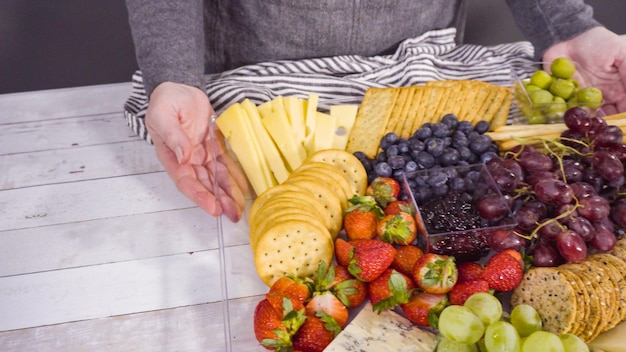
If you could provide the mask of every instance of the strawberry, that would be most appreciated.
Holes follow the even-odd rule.
[[[348,270],[345,266],[338,265],[334,267],[335,269],[335,280],[331,283],[330,288],[341,301],[348,307],[357,307],[363,303],[364,303],[368,296],[368,284],[355,278]]]
[[[475,293],[482,292],[489,292],[489,284],[485,279],[476,279],[457,283],[452,289],[449,294],[449,300],[451,304],[456,305],[463,305],[468,298]]]
[[[507,254],[518,260],[522,266],[523,269],[524,265],[524,258],[521,252],[517,250],[513,249],[506,249],[501,251],[494,254],[493,256],[498,256],[502,255]]]
[[[342,266],[349,266],[350,260],[353,255],[354,250],[354,246],[347,241],[339,237],[335,241],[335,258],[338,264]]]
[[[274,308],[278,312],[276,313],[282,314],[284,310],[284,298],[290,299],[291,303],[292,310],[299,310],[304,308],[304,303],[296,298],[291,298],[280,293],[274,292],[269,292],[264,296]]]
[[[413,209],[408,201],[401,200],[397,200],[391,202],[383,209],[386,216],[387,215],[397,214],[401,212],[405,212],[410,214],[412,215],[415,213]]]
[[[481,278],[483,267],[480,263],[468,261],[469,262],[464,262],[457,264],[458,276],[458,283],[469,281]]]
[[[426,292],[436,294],[443,294],[449,292],[456,283],[458,278],[458,272],[455,264],[454,257],[431,253],[427,253],[418,259],[413,269],[412,276],[415,283]]]
[[[482,273],[481,277],[489,283],[490,288],[497,291],[506,292],[510,291],[517,287],[521,281],[523,276],[523,269],[519,260],[510,255],[503,253],[499,256],[498,253],[489,259]]]
[[[401,308],[406,317],[415,324],[427,327],[437,328],[438,317],[441,312],[448,304],[447,294],[432,294],[425,292],[418,291],[413,294],[407,303],[401,304]]]
[[[345,305],[330,291],[323,291],[325,292],[315,293],[309,302],[305,305],[305,313],[308,317],[314,315],[318,312],[323,312],[327,314],[342,328],[347,324],[348,316],[348,311]]]
[[[424,254],[422,250],[418,247],[414,245],[406,245],[404,246],[399,246],[396,250],[396,254],[392,263],[391,267],[406,275],[411,276],[412,274],[412,270],[416,261]]]
[[[416,223],[414,217],[408,213],[404,212],[393,215],[387,215],[380,220],[376,228],[378,236],[380,237],[382,241],[393,244],[407,245],[411,243],[415,240],[417,233]]]
[[[290,298],[293,298],[303,302],[309,298],[311,294],[309,286],[302,279],[289,276],[284,276],[275,281],[270,288],[269,293],[276,293],[284,295]]]
[[[352,205],[344,211],[343,225],[346,235],[349,240],[362,239],[373,239],[376,235],[376,227],[380,218],[384,215],[383,211],[377,204],[375,199],[370,196],[355,196],[349,200]]]
[[[387,204],[396,200],[400,193],[400,184],[395,179],[388,177],[376,177],[368,186],[366,190],[366,195],[374,197],[377,203],[381,205],[383,208],[387,206]]]
[[[320,313],[312,316],[307,316],[305,321],[295,334],[292,339],[294,351],[307,352],[321,352],[328,346],[340,331],[336,323],[327,315]]]
[[[389,268],[376,279],[369,283],[369,287],[368,289],[370,300],[373,305],[373,309],[379,312],[383,310],[393,309],[400,304],[407,303],[415,285],[409,277],[393,269]]]
[[[395,255],[396,249],[391,244],[377,240],[371,239],[369,240],[355,240],[350,242],[354,247],[348,266],[348,271],[358,279],[365,282],[371,282],[383,273],[391,264]]]
[[[291,338],[299,329],[303,324],[306,318],[304,314],[304,308],[297,310],[293,310],[290,299],[283,297],[283,309],[279,311],[274,306],[267,298],[260,301],[255,308],[253,320],[255,336],[258,342],[267,349],[271,350],[289,348],[292,344]]]

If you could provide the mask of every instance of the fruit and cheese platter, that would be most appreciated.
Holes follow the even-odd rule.
[[[527,79],[506,87],[475,80],[432,81],[419,86],[367,88],[360,105],[331,105],[327,111],[318,108],[318,96],[312,92],[307,97],[281,96],[257,105],[246,99],[227,108],[215,121],[241,165],[256,195],[247,213],[255,271],[268,289],[255,306],[250,328],[263,351],[591,351],[618,352],[626,350],[626,247],[625,142],[626,114],[603,115],[599,89],[572,83],[576,65],[562,57],[553,62],[550,72],[539,69]],[[549,123],[532,108],[518,107],[529,116],[524,124],[512,123],[509,115],[520,89],[538,100],[552,95]]]

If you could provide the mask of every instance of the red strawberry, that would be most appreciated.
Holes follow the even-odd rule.
[[[335,241],[335,258],[338,264],[344,266],[348,266],[353,255],[354,250],[354,246],[347,241],[339,237]]]
[[[348,307],[357,307],[363,303],[364,303],[368,296],[368,284],[355,278],[354,276],[350,274],[346,266],[337,265],[335,267],[335,278],[333,282],[330,286],[330,288],[341,301]]]
[[[483,267],[482,265],[476,262],[462,262],[457,265],[458,273],[458,283],[469,281],[481,278]]]
[[[395,179],[388,177],[376,177],[372,182],[366,189],[366,195],[373,196],[380,205],[384,208],[389,203],[396,200],[400,192],[400,185]]]
[[[418,247],[414,245],[406,245],[404,246],[399,246],[394,257],[391,267],[406,275],[410,276],[412,275],[412,271],[416,261],[424,254],[422,250]]]
[[[384,209],[384,213],[387,215],[397,214],[401,212],[405,212],[413,215],[415,213],[413,209],[408,201],[401,200],[397,200],[389,203]]]
[[[513,249],[506,249],[501,251],[494,254],[493,256],[498,256],[507,254],[518,260],[522,266],[523,268],[524,264],[524,259],[522,255],[522,253],[517,250]]]
[[[256,340],[267,349],[274,350],[291,346],[291,338],[302,325],[306,318],[304,314],[304,309],[296,311],[291,308],[291,301],[287,298],[283,298],[283,311],[278,311],[268,299],[262,300],[256,305],[253,320]]]
[[[383,310],[392,309],[400,304],[407,303],[411,294],[412,290],[415,286],[411,279],[407,276],[395,270],[390,268],[370,283],[368,288],[370,300],[373,305],[374,310],[379,312]]]
[[[436,294],[443,294],[449,292],[456,283],[458,278],[458,272],[455,264],[454,257],[432,253],[428,253],[418,259],[413,269],[412,276],[415,283],[426,292]]]
[[[348,310],[344,304],[330,291],[323,292],[314,294],[311,300],[305,305],[305,314],[308,316],[312,316],[319,312],[323,312],[327,314],[342,328],[347,324],[348,316]]]
[[[339,332],[338,327],[332,320],[328,322],[328,316],[321,313],[321,317],[308,315],[304,323],[292,338],[293,346],[293,351],[308,352],[321,352],[328,346]]]
[[[291,298],[282,294],[275,292],[269,292],[264,296],[270,303],[274,308],[278,314],[284,314],[284,299],[286,298],[291,301],[291,310],[299,310],[304,308],[304,303],[296,298]]]
[[[463,305],[468,298],[475,293],[482,292],[489,292],[489,284],[486,280],[478,278],[474,280],[466,281],[457,283],[452,289],[449,294],[449,300],[451,304],[456,305]]]
[[[286,296],[290,298],[294,298],[302,302],[306,301],[310,296],[310,289],[308,285],[302,279],[289,276],[284,276],[275,281],[270,288],[269,293],[278,293]]]
[[[488,282],[491,289],[498,291],[505,292],[510,291],[517,287],[521,281],[523,276],[523,270],[519,260],[508,254],[504,254],[500,255],[495,255],[490,258],[483,270],[481,277]]]
[[[393,215],[387,215],[378,222],[377,229],[377,233],[381,240],[388,243],[395,244],[406,245],[411,243],[415,240],[417,233],[416,223],[414,217],[408,213],[404,212]]]
[[[362,239],[373,239],[376,235],[376,227],[380,218],[384,215],[383,211],[377,204],[375,199],[370,196],[356,196],[350,199],[350,203],[354,204],[344,211],[343,225],[346,235],[349,240]]]
[[[365,282],[371,282],[383,273],[391,264],[395,255],[396,249],[391,244],[377,240],[372,239],[370,240],[361,240],[349,241],[354,247],[353,255],[350,259],[348,267],[349,272],[358,279]]]
[[[407,318],[414,323],[423,326],[437,328],[438,317],[441,312],[448,304],[447,295],[443,294],[439,295],[422,292],[416,292],[410,298],[409,302],[401,305],[402,310]]]

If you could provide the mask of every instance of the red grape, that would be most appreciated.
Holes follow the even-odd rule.
[[[561,264],[563,260],[557,250],[551,245],[545,242],[541,241],[532,248],[531,254],[533,259],[532,264],[537,267],[555,267]]]
[[[586,182],[581,181],[579,182],[569,183],[570,187],[574,193],[574,196],[579,200],[586,197],[592,196],[597,194],[596,191],[592,185]]]
[[[611,214],[611,219],[617,224],[622,227],[626,227],[626,198],[622,197],[615,201],[612,207]]]
[[[612,153],[608,151],[595,151],[592,161],[593,168],[598,172],[600,176],[609,181],[618,179],[624,175],[624,169],[623,165],[619,159]]]
[[[607,218],[610,213],[610,205],[607,199],[603,197],[596,195],[586,197],[579,200],[579,207],[577,208],[579,215],[593,222],[600,221]]]
[[[538,152],[528,153],[522,155],[518,160],[519,165],[527,172],[546,171],[551,171],[553,164],[552,159],[548,155]]]
[[[597,146],[601,147],[605,147],[615,145],[622,144],[623,135],[623,131],[619,127],[612,125],[602,126],[595,130],[594,138],[594,142]]]
[[[476,206],[480,216],[485,219],[497,221],[497,220],[501,219],[509,213],[509,205],[507,199],[497,194],[488,194],[480,199],[477,203]]]
[[[585,259],[587,255],[587,247],[583,239],[575,232],[571,230],[566,230],[557,236],[556,241],[557,250],[560,254],[566,261],[574,263],[578,263]]]
[[[529,241],[521,236],[517,235],[515,231],[502,229],[498,229],[491,234],[488,240],[489,247],[493,250],[499,252],[508,249],[514,249],[519,251],[527,246]]]
[[[585,133],[590,130],[592,125],[592,121],[587,111],[579,107],[574,107],[569,109],[565,112],[563,116],[563,120],[568,129],[578,133]]]
[[[535,184],[533,188],[537,199],[547,204],[552,204],[556,205],[567,204],[571,202],[573,198],[573,192],[569,186],[569,185],[562,181],[553,179],[542,179]]]
[[[564,226],[559,223],[558,221],[554,221],[554,219],[546,219],[539,225],[541,226],[537,232],[537,235],[542,239],[548,241],[552,241],[556,240],[556,237],[565,230]]]
[[[614,233],[610,229],[605,226],[596,223],[595,230],[595,234],[593,238],[588,242],[590,246],[600,251],[606,252],[611,250],[615,247],[617,239]]]
[[[573,217],[568,217],[565,223],[567,227],[578,234],[583,240],[583,241],[587,242],[593,239],[594,233],[594,227],[592,223],[587,219],[583,217],[579,216],[571,216]]]

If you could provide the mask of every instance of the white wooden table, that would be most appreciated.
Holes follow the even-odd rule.
[[[130,93],[130,84],[106,85],[0,95],[0,351],[224,351],[228,345],[225,336],[230,336],[232,351],[262,351],[253,335],[252,314],[259,297],[268,290],[255,273],[248,241],[248,227],[245,219],[235,224],[225,218],[221,220],[224,236],[224,261],[227,280],[228,306],[223,304],[218,236],[219,221],[203,212],[179,193],[156,159],[152,146],[134,135],[125,122],[122,111],[124,101]],[[224,307],[229,311],[230,328],[225,330]]]

